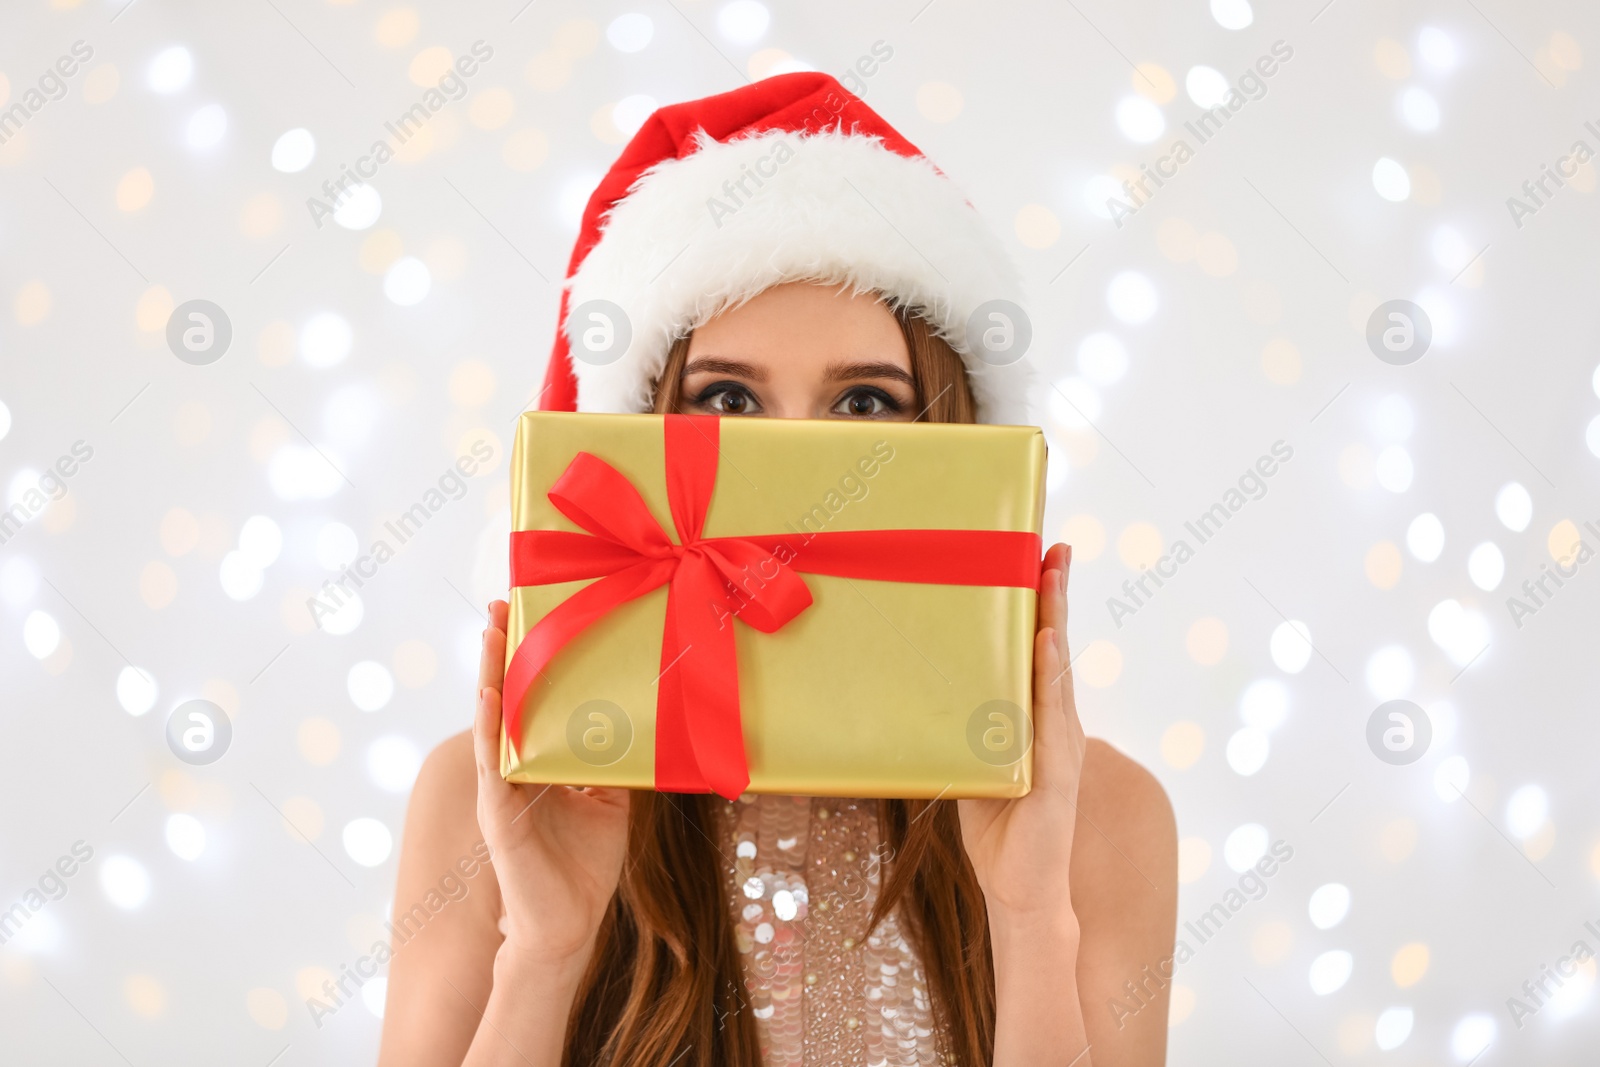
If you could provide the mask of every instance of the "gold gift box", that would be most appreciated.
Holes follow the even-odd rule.
[[[1025,796],[1031,785],[1032,644],[1036,626],[1036,589],[1018,587],[929,584],[802,574],[814,603],[774,634],[736,624],[737,678],[751,793],[902,798]],[[992,530],[1040,533],[1044,503],[1045,446],[1037,427],[729,417],[720,420],[720,458],[703,537],[879,530]],[[667,592],[664,586],[616,608],[571,641],[533,682],[523,705],[523,735],[514,753],[502,740],[502,774],[512,782],[654,788],[655,716]],[[601,458],[631,481],[662,528],[676,541],[668,502],[662,416],[528,412],[519,419],[512,461],[513,529],[581,531],[545,495],[581,450]],[[588,580],[511,589],[507,663],[527,630]]]

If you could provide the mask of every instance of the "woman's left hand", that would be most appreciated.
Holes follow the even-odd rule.
[[[1086,740],[1076,709],[1068,654],[1066,588],[1071,555],[1069,547],[1057,542],[1044,556],[1038,599],[1038,625],[1034,641],[1032,787],[1028,795],[1013,799],[964,799],[957,802],[964,845],[986,899],[991,918],[1028,926],[1039,923],[1058,928],[1074,923],[1069,893],[1069,871]]]

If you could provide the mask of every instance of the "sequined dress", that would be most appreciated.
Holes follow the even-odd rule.
[[[880,888],[880,847],[876,801],[778,796],[746,796],[725,805],[721,829],[732,864],[724,869],[747,992],[767,1067],[896,1067],[939,1064],[927,986],[920,961],[893,914],[862,941]]]

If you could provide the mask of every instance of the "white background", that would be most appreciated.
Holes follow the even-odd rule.
[[[80,39],[94,55],[0,152],[0,491],[13,506],[77,440],[94,449],[64,495],[0,548],[0,909],[10,908],[80,839],[92,859],[0,954],[0,1022],[10,1063],[346,1064],[375,1057],[380,986],[316,1026],[305,1001],[381,936],[411,775],[433,744],[468,725],[481,606],[502,591],[509,430],[542,379],[562,275],[584,198],[648,107],[729,89],[790,62],[840,74],[881,40],[894,52],[866,83],[866,99],[958,182],[1009,244],[1030,285],[1039,416],[1053,447],[1047,532],[1075,542],[1071,631],[1085,723],[1157,772],[1174,800],[1183,847],[1180,920],[1194,920],[1235,885],[1253,833],[1290,845],[1295,855],[1175,977],[1172,1063],[1579,1063],[1597,1038],[1593,964],[1519,1029],[1505,1003],[1599,923],[1593,647],[1600,564],[1589,564],[1517,628],[1505,602],[1600,514],[1594,167],[1517,225],[1505,202],[1600,122],[1600,21],[1581,3],[1105,3],[646,3],[122,2],[8,4],[0,44],[6,109]],[[313,628],[305,601],[345,558],[336,522],[367,547],[476,439],[492,441],[496,459],[370,580],[338,635]],[[494,56],[373,181],[382,211],[362,229],[314,224],[305,204],[478,39]],[[1105,603],[1279,439],[1294,457],[1121,628]],[[1185,88],[1202,65],[1232,81],[1279,40],[1294,53],[1209,144],[1181,129],[1201,111]],[[180,763],[164,741],[168,713],[203,696],[233,716],[233,747],[211,767]],[[1404,697],[1428,709],[1434,740],[1416,763],[1391,767],[1367,749],[1365,723],[1381,700]],[[210,367],[180,363],[164,342],[168,314],[189,299],[213,300],[232,320],[232,347]],[[1391,367],[1366,346],[1367,316],[1391,298],[1420,302],[1436,332],[1421,362]],[[1104,216],[1106,191],[1180,137],[1197,153],[1121,228]],[[273,168],[274,143],[298,127],[312,134],[315,158],[293,173]],[[1444,545],[1430,562],[1407,545],[1421,514],[1438,516]],[[1349,913],[1312,912],[1313,890],[1347,886]],[[1532,511],[1497,516],[1497,494],[1517,482]],[[349,327],[349,351],[325,343],[328,314]]]

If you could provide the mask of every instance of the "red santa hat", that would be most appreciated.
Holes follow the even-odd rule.
[[[712,317],[781,282],[812,281],[876,293],[919,312],[963,358],[981,422],[1027,423],[1025,364],[974,348],[967,335],[975,312],[994,301],[1021,302],[1019,281],[1004,249],[957,188],[899,133],[832,77],[814,72],[770,77],[727,93],[657,109],[637,132],[588,200],[562,296],[560,322],[540,406],[545,409],[621,413],[646,411],[672,342]]]

